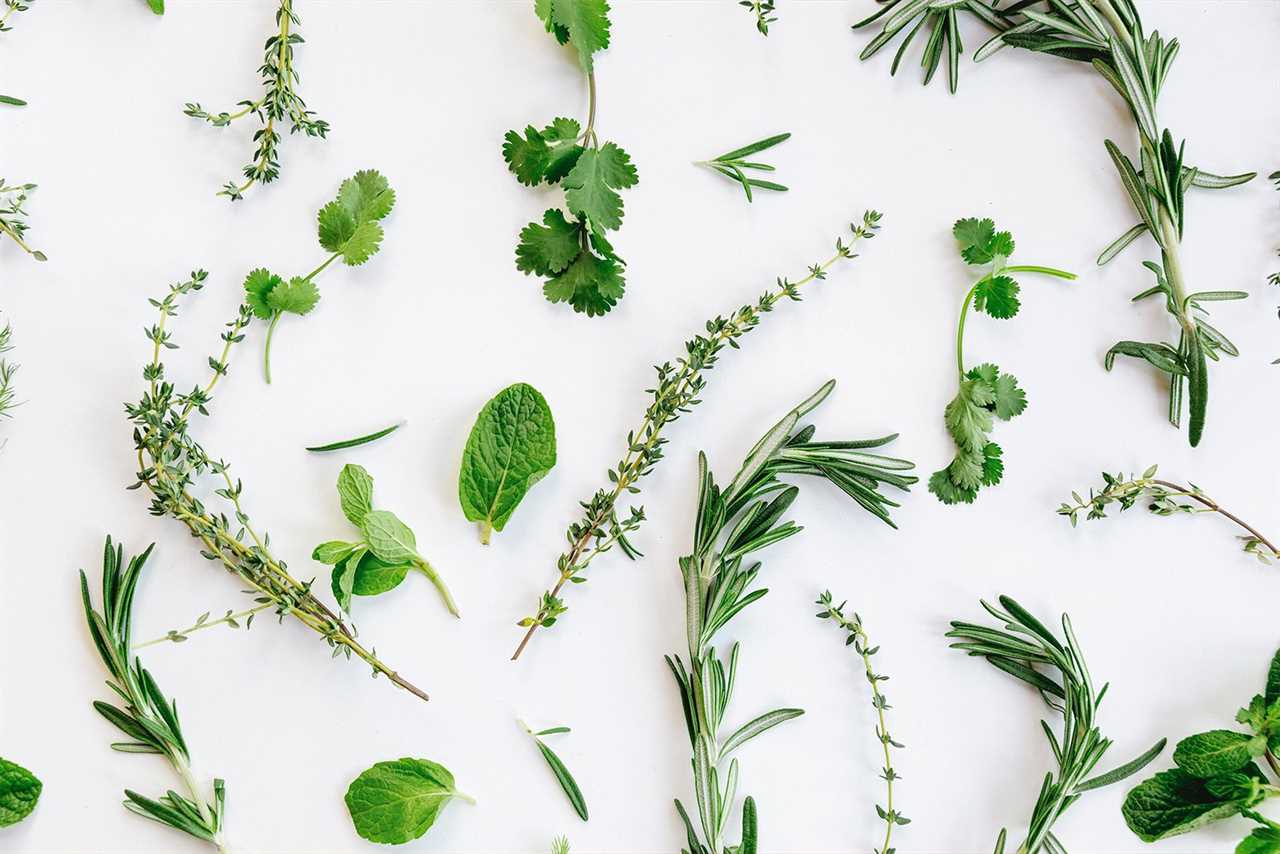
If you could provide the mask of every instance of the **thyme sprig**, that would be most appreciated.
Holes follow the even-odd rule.
[[[1185,485],[1156,478],[1157,466],[1152,465],[1139,476],[1125,476],[1123,472],[1113,474],[1102,472],[1104,484],[1101,490],[1090,489],[1087,500],[1076,492],[1072,493],[1073,503],[1063,503],[1056,512],[1069,518],[1073,528],[1077,525],[1079,515],[1084,512],[1086,521],[1105,518],[1107,506],[1116,505],[1122,513],[1141,501],[1145,502],[1149,511],[1158,516],[1170,516],[1178,514],[1216,513],[1233,522],[1248,534],[1239,537],[1243,544],[1243,550],[1265,564],[1280,559],[1280,550],[1257,529],[1220,505],[1194,484]]]
[[[685,343],[685,356],[656,366],[657,384],[647,391],[652,398],[639,427],[627,434],[626,450],[619,463],[606,474],[611,485],[596,492],[589,500],[581,502],[582,516],[566,530],[567,550],[557,560],[557,579],[553,587],[542,594],[534,614],[519,621],[527,630],[511,659],[518,659],[538,627],[552,627],[567,609],[560,595],[566,583],[581,584],[587,580],[584,573],[595,558],[616,546],[631,559],[641,556],[628,539],[645,520],[644,507],[632,507],[628,515],[621,515],[617,502],[624,496],[640,493],[639,482],[653,471],[664,455],[665,438],[662,430],[701,403],[700,395],[706,388],[705,372],[713,370],[724,347],[739,349],[739,339],[758,325],[764,316],[786,300],[800,302],[802,287],[815,280],[824,280],[833,264],[856,257],[853,248],[859,240],[873,238],[882,216],[876,211],[866,211],[860,224],[851,224],[852,242],[837,239],[834,254],[824,262],[812,264],[807,275],[795,282],[779,277],[775,289],[766,292],[752,305],[744,305],[728,317],[718,316],[705,323],[705,334],[698,334]]]
[[[210,619],[212,612],[206,612],[196,619],[192,625],[182,629],[170,629],[165,635],[134,645],[135,650],[167,642],[180,643],[187,641],[194,632],[225,624],[229,629],[251,628],[254,617],[259,613],[276,607],[274,602],[268,601],[238,612],[228,609],[222,618]],[[246,593],[253,594],[253,590]]]
[[[755,17],[756,27],[760,34],[767,37],[769,33],[769,25],[777,21],[775,13],[775,0],[739,0],[739,5],[749,10]]]
[[[785,416],[755,444],[729,486],[720,488],[709,470],[705,454],[698,454],[699,494],[692,553],[678,560],[684,584],[688,666],[678,654],[665,658],[678,685],[693,756],[692,765],[700,836],[679,798],[674,802],[687,834],[688,854],[730,854],[756,851],[757,817],[754,802],[749,796],[743,805],[741,841],[737,847],[726,844],[727,823],[736,797],[739,774],[738,760],[730,757],[736,749],[767,730],[804,713],[800,708],[779,708],[755,717],[722,740],[719,734],[735,687],[740,646],[735,642],[725,657],[715,647],[716,636],[737,614],[767,594],[767,589],[752,589],[762,564],[745,560],[751,554],[799,533],[803,529],[784,517],[800,490],[781,481],[782,475],[803,474],[829,480],[878,517],[887,521],[885,506],[897,506],[877,490],[881,482],[904,488],[916,479],[898,473],[914,466],[908,462],[861,452],[888,440],[815,443],[813,426],[799,427],[799,421],[824,401],[836,385],[833,379]],[[845,467],[857,458],[859,490],[850,490],[851,471]]]
[[[1208,361],[1239,354],[1234,344],[1206,320],[1206,302],[1246,298],[1240,291],[1190,291],[1184,277],[1180,254],[1185,217],[1186,192],[1192,187],[1215,190],[1237,186],[1256,177],[1254,172],[1225,176],[1190,166],[1185,159],[1185,141],[1176,144],[1172,133],[1158,123],[1158,99],[1180,46],[1177,39],[1166,40],[1156,31],[1147,36],[1135,0],[1020,0],[1002,9],[988,0],[966,0],[962,3],[936,3],[919,0],[888,0],[877,13],[856,26],[865,26],[887,14],[881,33],[868,44],[861,57],[869,58],[915,21],[894,59],[893,72],[912,38],[928,24],[931,34],[925,49],[926,84],[936,69],[945,44],[953,92],[956,87],[960,43],[956,16],[967,11],[996,32],[974,55],[978,61],[1009,45],[1090,64],[1121,96],[1132,115],[1138,135],[1138,154],[1132,159],[1109,139],[1104,144],[1140,221],[1104,249],[1097,262],[1105,265],[1144,233],[1151,236],[1161,253],[1161,262],[1143,262],[1155,277],[1155,285],[1135,296],[1134,301],[1164,294],[1166,309],[1178,329],[1178,343],[1120,341],[1106,355],[1108,371],[1118,354],[1142,359],[1170,377],[1168,417],[1173,426],[1180,426],[1186,396],[1189,415],[1188,438],[1193,448],[1202,440],[1208,400]]]
[[[133,654],[131,643],[131,621],[136,585],[155,544],[125,563],[123,545],[115,545],[109,535],[104,546],[102,577],[102,611],[94,609],[85,572],[80,571],[82,601],[91,637],[110,676],[107,684],[123,702],[123,708],[104,701],[95,701],[92,706],[130,740],[111,744],[112,749],[125,753],[159,754],[167,760],[186,790],[186,796],[171,789],[157,800],[130,790],[125,790],[124,806],[134,813],[169,826],[213,845],[220,852],[226,851],[222,837],[225,791],[224,780],[214,779],[212,800],[207,800],[192,774],[189,751],[180,725],[175,702],[166,698],[152,675]]]
[[[300,79],[294,64],[294,48],[305,41],[296,31],[301,19],[293,12],[293,0],[280,0],[275,19],[277,30],[266,40],[263,62],[259,69],[264,91],[261,97],[237,102],[237,111],[210,113],[198,103],[186,103],[184,114],[219,128],[227,127],[237,120],[252,115],[261,123],[262,127],[254,133],[255,150],[252,161],[242,169],[244,182],[228,181],[218,194],[234,201],[243,199],[245,191],[255,184],[267,184],[277,179],[280,170],[279,149],[284,122],[288,121],[291,134],[300,132],[308,136],[324,138],[329,130],[328,122],[315,116],[296,90]]]
[[[1012,598],[1001,595],[998,608],[982,600],[981,606],[1004,627],[996,628],[954,620],[946,637],[958,639],[950,647],[987,659],[990,664],[1035,688],[1049,707],[1064,716],[1060,737],[1045,720],[1040,723],[1056,760],[1057,770],[1046,774],[1031,815],[1025,840],[1015,850],[1020,854],[1058,854],[1066,849],[1051,831],[1056,821],[1084,792],[1113,784],[1141,770],[1163,750],[1166,740],[1161,738],[1153,747],[1130,762],[1099,775],[1089,776],[1112,744],[1096,725],[1097,710],[1107,692],[1107,685],[1096,691],[1067,614],[1062,616],[1063,639],[1059,638]],[[994,854],[1004,854],[1006,832],[1001,830]]]
[[[29,226],[25,219],[27,212],[23,207],[27,200],[29,192],[36,188],[36,184],[9,185],[0,177],[0,235],[8,236],[24,251],[40,262],[48,259],[42,251],[31,248],[24,238]]]
[[[4,10],[0,17],[0,32],[7,32],[12,30],[13,26],[8,22],[14,13],[26,12],[36,0],[4,0]]]
[[[7,323],[0,330],[0,417],[12,417],[12,409],[18,405],[15,399],[16,393],[14,385],[14,377],[20,365],[9,360],[5,355],[13,350],[11,324]]]
[[[876,813],[886,826],[882,844],[873,850],[875,854],[894,854],[895,850],[890,844],[894,827],[909,824],[911,820],[894,806],[895,781],[901,779],[892,766],[891,749],[904,749],[905,745],[893,739],[888,729],[885,712],[891,708],[879,685],[890,677],[875,672],[870,660],[879,650],[879,646],[871,646],[860,615],[855,612],[847,617],[844,611],[847,601],[835,606],[831,592],[825,591],[815,603],[823,608],[816,616],[820,619],[829,619],[846,632],[846,646],[852,646],[861,659],[866,679],[870,687],[872,704],[877,713],[876,737],[882,748],[884,763],[880,775],[886,786],[886,802],[884,806],[876,804]]]
[[[205,287],[207,272],[195,271],[188,280],[171,285],[164,299],[150,301],[159,311],[159,321],[145,332],[152,345],[152,356],[142,372],[147,386],[138,402],[124,406],[133,427],[138,463],[137,481],[130,489],[145,487],[151,495],[150,514],[179,520],[201,544],[201,555],[223,567],[249,586],[257,604],[272,604],[281,622],[290,615],[325,639],[335,655],[355,656],[395,684],[426,701],[427,695],[387,666],[355,639],[355,631],[311,593],[312,581],[300,582],[289,573],[285,562],[272,555],[268,536],[254,528],[242,505],[243,483],[230,477],[228,462],[211,457],[189,432],[192,414],[208,415],[214,389],[229,370],[231,348],[242,341],[255,315],[249,304],[244,302],[221,336],[222,350],[207,361],[212,374],[204,385],[179,393],[167,375],[161,352],[177,348],[167,324],[177,313],[180,299]],[[194,492],[206,477],[221,483],[214,494],[226,502],[230,511],[213,512]]]

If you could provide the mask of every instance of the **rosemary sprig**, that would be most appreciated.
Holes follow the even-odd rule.
[[[821,404],[834,388],[833,379],[789,413],[759,440],[728,487],[719,488],[709,470],[705,454],[699,454],[699,494],[692,553],[678,560],[684,584],[688,667],[678,654],[665,658],[678,685],[693,756],[694,786],[701,837],[679,799],[674,802],[687,834],[688,854],[729,854],[756,850],[757,820],[753,799],[744,802],[740,845],[732,847],[724,841],[731,807],[735,800],[739,774],[737,758],[728,759],[738,747],[773,727],[804,713],[800,708],[779,708],[754,718],[722,740],[719,735],[735,685],[740,649],[735,642],[725,657],[715,649],[716,636],[738,613],[767,594],[767,589],[752,589],[762,564],[745,562],[747,556],[799,533],[803,529],[784,517],[800,490],[781,481],[782,475],[803,474],[829,480],[881,519],[887,519],[886,506],[897,506],[877,490],[882,481],[904,489],[916,479],[898,473],[914,466],[908,462],[866,453],[860,449],[882,445],[888,440],[813,443],[814,426],[799,427],[799,420]],[[730,762],[724,775],[720,772],[726,760]],[[849,488],[856,476],[858,490]]]
[[[901,779],[892,766],[891,748],[904,749],[905,745],[894,740],[889,733],[885,713],[891,707],[880,688],[880,683],[889,680],[888,676],[876,673],[872,668],[871,659],[879,650],[879,646],[872,647],[860,616],[855,611],[850,618],[844,612],[847,602],[835,605],[831,592],[825,591],[816,602],[823,609],[816,615],[820,619],[829,619],[846,632],[846,646],[852,646],[862,660],[865,676],[870,686],[872,703],[878,718],[875,734],[882,747],[884,763],[880,774],[886,785],[886,802],[884,806],[876,804],[876,813],[885,825],[885,834],[880,847],[873,849],[874,854],[894,854],[895,849],[890,846],[893,829],[910,823],[910,819],[895,808],[894,800],[895,782]]]
[[[390,426],[363,436],[305,448],[309,452],[322,453],[348,449],[370,443],[389,435],[404,426],[405,422],[401,421]]]
[[[24,251],[40,262],[48,259],[42,251],[32,249],[24,239],[29,227],[25,219],[27,213],[23,206],[28,198],[28,193],[36,188],[36,184],[9,185],[0,177],[0,235],[8,236]]]
[[[739,5],[747,9],[755,16],[757,29],[764,37],[769,35],[769,25],[776,22],[777,18],[774,14],[775,8],[775,0],[739,0]]]
[[[12,417],[12,410],[17,404],[15,399],[14,376],[20,366],[8,360],[4,355],[14,349],[11,343],[12,333],[12,326],[7,322],[0,332],[0,417]]]
[[[1120,93],[1134,120],[1139,142],[1137,157],[1131,159],[1110,139],[1104,144],[1140,221],[1099,254],[1098,264],[1106,264],[1140,236],[1149,233],[1161,253],[1161,262],[1143,262],[1155,277],[1155,285],[1134,297],[1136,301],[1161,294],[1178,331],[1178,343],[1120,341],[1107,353],[1106,366],[1110,369],[1117,355],[1141,358],[1170,377],[1168,420],[1179,427],[1186,397],[1189,414],[1188,439],[1193,448],[1202,440],[1208,400],[1208,361],[1239,354],[1233,342],[1206,321],[1206,302],[1246,298],[1247,294],[1236,291],[1188,291],[1180,257],[1187,190],[1192,187],[1217,190],[1236,186],[1255,178],[1256,172],[1227,176],[1214,174],[1186,164],[1185,141],[1176,144],[1172,133],[1158,123],[1158,99],[1180,46],[1176,39],[1165,41],[1157,31],[1147,36],[1134,0],[1021,0],[1003,9],[988,0],[941,4],[910,0],[888,0],[880,11],[857,26],[863,26],[888,14],[880,34],[862,52],[865,60],[915,21],[894,59],[894,71],[912,37],[928,24],[932,32],[925,50],[926,83],[933,73],[945,44],[954,92],[960,46],[956,19],[959,12],[968,12],[997,32],[974,56],[979,61],[1010,45],[1089,64]]]
[[[312,581],[297,581],[269,548],[269,538],[255,529],[242,505],[243,484],[230,476],[228,462],[211,457],[188,431],[193,413],[207,415],[214,388],[228,372],[231,348],[242,341],[254,315],[249,303],[243,303],[222,334],[223,345],[219,354],[208,361],[212,374],[206,383],[181,394],[167,378],[161,352],[177,348],[166,325],[176,315],[180,298],[203,289],[208,273],[196,270],[187,281],[173,284],[164,299],[151,301],[160,314],[159,322],[145,332],[152,345],[152,356],[142,372],[147,386],[139,401],[124,408],[135,428],[133,436],[139,464],[134,490],[145,486],[152,496],[150,513],[159,517],[168,516],[182,523],[201,544],[201,556],[220,564],[248,586],[257,604],[272,604],[279,618],[293,617],[323,637],[335,655],[356,656],[372,668],[374,677],[380,674],[424,701],[428,695],[393,671],[355,639],[355,632],[311,592]],[[229,504],[232,513],[211,511],[194,492],[206,476],[222,483],[214,494]]]
[[[198,103],[186,103],[184,113],[218,128],[227,127],[237,120],[252,115],[263,125],[253,136],[256,146],[252,161],[242,169],[244,182],[228,181],[218,195],[226,196],[232,201],[243,199],[245,191],[255,184],[268,184],[279,176],[279,148],[284,122],[289,121],[291,134],[301,132],[308,136],[324,138],[329,130],[328,122],[316,117],[296,90],[299,76],[294,66],[294,48],[305,41],[296,31],[301,19],[293,12],[293,0],[280,0],[275,19],[278,30],[266,40],[264,60],[259,70],[264,90],[262,97],[238,102],[236,112],[209,113]]]
[[[747,176],[746,171],[775,172],[775,167],[765,163],[748,161],[743,159],[768,149],[790,138],[791,134],[787,132],[768,137],[718,156],[708,161],[696,161],[694,165],[706,167],[733,180],[741,185],[749,203],[753,201],[752,187],[774,191],[788,191],[787,186]]]
[[[645,520],[643,507],[632,507],[628,516],[620,516],[617,504],[623,495],[640,493],[639,483],[664,457],[663,429],[697,406],[707,383],[704,373],[713,369],[725,347],[740,348],[739,339],[758,325],[764,316],[785,300],[799,301],[801,288],[812,281],[825,279],[830,268],[838,262],[856,257],[853,248],[858,240],[873,238],[882,216],[876,211],[865,212],[861,224],[851,224],[853,239],[848,245],[841,238],[836,241],[835,253],[826,261],[811,266],[808,275],[794,282],[779,277],[776,288],[764,293],[754,305],[745,305],[728,317],[719,316],[705,323],[705,332],[685,342],[685,356],[657,366],[657,385],[648,391],[652,398],[639,428],[628,433],[624,457],[607,473],[611,487],[599,490],[588,500],[580,503],[584,514],[567,529],[568,550],[557,559],[558,577],[553,587],[542,594],[534,614],[518,623],[527,630],[511,659],[518,659],[538,627],[552,627],[567,608],[559,596],[566,583],[585,583],[585,571],[594,559],[616,545],[631,559],[641,555],[627,539]]]
[[[1062,616],[1063,640],[1059,638],[1009,596],[1000,596],[998,608],[982,600],[981,605],[1004,629],[953,620],[947,637],[957,639],[950,647],[987,659],[993,666],[1036,688],[1048,706],[1064,716],[1060,738],[1045,720],[1040,723],[1057,762],[1057,771],[1046,774],[1031,815],[1026,838],[1015,850],[1020,854],[1059,854],[1067,849],[1051,832],[1055,821],[1085,792],[1118,782],[1141,770],[1163,750],[1166,740],[1161,738],[1153,747],[1127,764],[1093,777],[1088,777],[1112,744],[1095,724],[1096,714],[1108,686],[1096,691],[1067,614]],[[995,852],[1003,854],[1006,834],[1001,830]]]
[[[1139,476],[1125,476],[1123,472],[1113,474],[1102,472],[1104,487],[1099,491],[1090,489],[1087,500],[1076,492],[1072,493],[1073,504],[1063,503],[1056,512],[1069,518],[1073,528],[1082,512],[1087,520],[1106,518],[1106,507],[1117,504],[1121,513],[1141,501],[1147,502],[1147,510],[1158,516],[1181,514],[1216,513],[1233,522],[1248,534],[1239,538],[1242,542],[1244,551],[1255,556],[1264,564],[1280,559],[1280,550],[1257,529],[1220,505],[1194,484],[1185,485],[1156,478],[1157,466],[1153,464]]]
[[[156,800],[126,789],[124,806],[134,813],[169,826],[213,845],[220,853],[225,851],[222,835],[225,794],[224,781],[214,779],[212,800],[207,802],[191,771],[189,751],[177,714],[176,704],[164,696],[155,680],[134,655],[130,643],[132,610],[137,582],[155,544],[125,563],[123,548],[107,537],[104,549],[102,577],[102,611],[94,610],[85,571],[80,572],[82,601],[91,637],[110,676],[107,685],[124,701],[123,708],[103,701],[95,701],[92,706],[130,740],[111,744],[112,749],[126,753],[160,754],[167,760],[185,788],[187,795],[171,790]]]

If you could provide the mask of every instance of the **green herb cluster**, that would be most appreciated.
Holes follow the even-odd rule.
[[[1176,836],[1239,815],[1255,823],[1251,831],[1236,847],[1236,854],[1275,854],[1280,851],[1280,824],[1263,816],[1256,809],[1263,801],[1280,795],[1280,786],[1256,764],[1263,759],[1276,779],[1280,779],[1280,651],[1271,660],[1264,692],[1256,695],[1236,714],[1236,722],[1242,724],[1248,731],[1218,729],[1193,735],[1179,742],[1172,757],[1177,767],[1155,774],[1127,794],[1122,809],[1127,826],[1143,841],[1151,842]]]
[[[42,251],[34,249],[26,242],[25,236],[29,226],[25,219],[27,212],[23,206],[27,200],[29,192],[37,188],[35,184],[10,185],[0,177],[0,235],[8,236],[24,251],[40,262],[48,259]]]
[[[243,199],[245,191],[256,184],[267,184],[277,179],[280,170],[279,149],[285,122],[290,123],[289,134],[301,132],[307,136],[324,138],[330,129],[328,123],[316,117],[296,90],[300,80],[294,65],[294,48],[305,41],[296,31],[301,22],[293,10],[293,0],[280,0],[275,17],[277,31],[266,40],[263,63],[259,69],[264,91],[261,97],[237,102],[237,111],[210,113],[198,103],[186,103],[184,113],[217,128],[227,127],[237,120],[252,115],[262,125],[253,135],[255,146],[252,162],[243,167],[243,181],[228,181],[218,194],[234,201]]]
[[[981,487],[999,484],[1004,472],[1003,450],[988,438],[996,419],[1007,421],[1023,412],[1027,404],[1025,393],[1014,376],[990,362],[966,370],[964,355],[964,335],[969,307],[996,319],[1011,319],[1020,309],[1020,287],[1010,273],[1034,273],[1074,280],[1074,274],[1052,268],[1032,265],[1009,266],[1007,262],[1016,247],[1012,236],[1008,231],[997,232],[991,219],[970,218],[956,221],[953,232],[965,262],[974,266],[989,267],[989,271],[970,287],[962,303],[956,338],[956,356],[959,384],[957,395],[946,407],[943,420],[958,449],[955,457],[947,467],[933,474],[929,482],[929,490],[945,504],[972,503]]]
[[[561,45],[571,44],[588,79],[589,95],[588,119],[584,130],[576,119],[558,117],[540,130],[529,124],[523,133],[507,131],[502,151],[509,168],[521,183],[531,187],[541,184],[561,185],[571,220],[557,207],[545,211],[541,224],[533,221],[522,230],[516,252],[516,269],[545,279],[543,294],[552,303],[566,302],[576,311],[593,317],[609,312],[625,294],[624,262],[616,253],[606,234],[621,227],[624,204],[618,191],[634,186],[639,178],[627,152],[613,142],[601,143],[596,132],[597,88],[592,55],[608,47],[610,35],[609,6],[605,0],[535,0],[535,12]]]
[[[337,489],[343,514],[361,532],[361,539],[355,542],[329,541],[316,546],[312,555],[314,560],[333,567],[331,575],[332,592],[343,610],[350,614],[352,595],[369,596],[381,594],[397,587],[411,570],[422,572],[437,589],[447,609],[456,617],[460,614],[447,586],[438,573],[418,551],[416,537],[411,529],[391,511],[372,509],[373,479],[361,465],[347,464],[339,473]]]
[[[398,760],[378,762],[360,774],[350,785],[345,796],[345,802],[357,833],[370,842],[386,844],[402,844],[421,837],[431,828],[448,802],[457,798],[473,804],[473,799],[457,790],[453,775],[442,765],[426,759],[402,758]]]
[[[753,201],[752,187],[773,191],[787,191],[788,187],[777,183],[747,176],[746,171],[771,172],[775,171],[775,167],[766,163],[750,161],[743,159],[773,147],[790,138],[791,134],[787,132],[762,139],[737,149],[727,152],[708,161],[697,161],[695,165],[702,166],[721,174],[737,182],[743,189],[749,203]]]
[[[889,522],[887,508],[897,505],[878,491],[882,482],[904,489],[916,479],[900,473],[913,467],[909,462],[868,453],[862,449],[880,446],[890,439],[814,443],[814,426],[799,427],[800,420],[824,401],[836,384],[831,380],[769,430],[750,451],[730,485],[720,488],[709,471],[705,454],[698,454],[699,494],[692,553],[679,559],[684,588],[688,664],[677,654],[666,659],[678,686],[693,755],[693,773],[699,832],[680,800],[674,802],[687,834],[688,854],[755,854],[759,824],[753,799],[747,798],[743,806],[741,840],[737,846],[727,844],[728,820],[738,791],[739,765],[733,751],[772,727],[804,714],[800,708],[778,708],[752,719],[721,740],[720,735],[738,674],[739,646],[736,642],[725,657],[714,647],[717,634],[744,609],[764,596],[768,589],[753,588],[762,564],[745,560],[752,554],[798,533],[803,529],[784,517],[800,490],[781,481],[783,475],[809,475],[830,481],[876,517]]]
[[[700,401],[707,384],[705,373],[714,368],[724,348],[739,349],[739,339],[758,325],[765,315],[786,301],[800,301],[802,287],[812,281],[825,279],[829,269],[839,261],[856,258],[853,248],[857,241],[874,237],[882,215],[874,211],[866,211],[860,224],[851,224],[852,243],[837,238],[834,254],[824,262],[811,265],[806,276],[796,281],[779,278],[774,289],[765,292],[754,305],[744,305],[728,317],[718,316],[706,322],[704,332],[685,342],[685,354],[674,361],[656,366],[657,383],[649,392],[651,399],[639,428],[627,433],[625,455],[607,474],[610,486],[597,492],[588,500],[580,503],[584,514],[565,532],[569,548],[557,560],[558,579],[552,588],[542,594],[534,614],[519,621],[527,630],[512,658],[518,659],[538,627],[552,627],[568,608],[559,596],[565,584],[586,582],[584,573],[593,560],[616,545],[631,559],[640,554],[627,539],[645,520],[643,507],[632,507],[628,516],[621,516],[617,503],[624,495],[640,493],[638,483],[654,469],[664,456],[664,428],[692,410]],[[878,506],[869,501],[868,509]]]
[[[23,820],[35,809],[44,785],[32,772],[14,762],[0,757],[0,828],[10,826]]]
[[[749,10],[754,16],[757,29],[762,36],[769,36],[769,25],[777,21],[775,13],[775,0],[739,0],[739,5]]]

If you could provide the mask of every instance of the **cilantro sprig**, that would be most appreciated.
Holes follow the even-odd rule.
[[[945,504],[972,503],[983,486],[993,486],[1001,481],[1004,470],[1003,450],[989,438],[996,420],[1007,421],[1022,413],[1027,405],[1026,395],[1014,375],[1003,371],[994,363],[984,363],[966,370],[963,345],[967,317],[970,307],[995,319],[1011,319],[1021,307],[1019,284],[1009,274],[1018,272],[1043,274],[1069,280],[1076,279],[1075,274],[1047,267],[1031,265],[1009,266],[1006,262],[1016,248],[1011,232],[997,231],[991,219],[968,218],[957,221],[953,229],[963,259],[968,265],[990,267],[989,272],[971,286],[963,301],[958,323],[956,349],[959,390],[944,412],[944,422],[957,447],[957,453],[949,465],[934,473],[929,482],[929,490]]]
[[[589,106],[586,129],[574,118],[558,117],[541,129],[529,124],[523,132],[507,131],[502,155],[519,182],[533,188],[543,183],[562,187],[569,217],[559,208],[546,209],[541,222],[530,222],[520,233],[516,253],[516,269],[544,279],[543,294],[552,303],[567,303],[577,312],[597,317],[610,311],[625,293],[624,263],[606,236],[621,226],[624,210],[620,192],[635,185],[639,178],[628,153],[614,142],[601,143],[595,129],[597,94],[592,55],[608,46],[610,30],[606,0],[536,0],[535,11],[560,44],[572,44],[588,80]]]
[[[318,237],[321,247],[331,255],[306,276],[296,276],[287,280],[265,268],[250,271],[244,282],[246,302],[255,316],[269,322],[264,348],[264,376],[267,383],[271,382],[270,358],[272,341],[279,321],[284,314],[303,316],[310,313],[319,302],[320,292],[313,280],[339,257],[349,266],[359,266],[379,251],[384,234],[381,222],[394,207],[395,195],[386,178],[375,170],[362,170],[342,183],[336,198],[321,209],[318,215]]]

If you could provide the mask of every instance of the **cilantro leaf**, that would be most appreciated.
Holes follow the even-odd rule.
[[[502,152],[509,169],[517,178],[520,183],[529,186],[535,186],[543,180],[550,160],[549,149],[540,132],[531,125],[527,125],[523,137],[513,129],[505,134]]]
[[[581,226],[577,223],[569,223],[561,211],[553,208],[546,211],[543,218],[544,225],[530,223],[520,232],[520,241],[516,250],[516,267],[522,272],[545,276],[561,273],[581,252],[580,234]]]
[[[547,32],[552,33],[561,45],[567,44],[569,40],[569,32],[565,27],[555,24],[552,17],[552,0],[535,0],[535,13],[544,22]]]
[[[997,443],[988,443],[983,450],[983,470],[982,485],[993,486],[999,483],[1003,477],[1004,467],[1002,457],[1002,449]]]
[[[599,257],[589,251],[582,251],[563,272],[548,281],[544,286],[544,295],[550,302],[568,302],[575,311],[592,316],[598,316],[607,313],[623,295],[625,285],[620,266],[616,259],[609,257]]]
[[[1001,373],[994,384],[995,396],[994,411],[997,418],[1007,421],[1023,412],[1027,405],[1026,393],[1018,386],[1016,377],[1007,373]]]
[[[320,297],[318,289],[312,281],[299,277],[294,277],[286,284],[279,285],[271,290],[267,296],[267,303],[273,312],[285,312],[301,315],[309,313],[319,301]]]
[[[974,291],[974,308],[996,319],[1007,319],[1016,315],[1020,307],[1019,293],[1020,287],[1016,281],[1006,275],[998,275],[979,282]]]
[[[945,504],[950,505],[961,503],[969,504],[975,501],[977,494],[977,488],[966,489],[955,485],[952,481],[949,474],[949,468],[945,468],[934,473],[931,477],[928,484],[929,491]]]
[[[255,316],[261,319],[269,319],[273,316],[274,312],[269,303],[269,296],[274,289],[283,283],[282,278],[263,268],[258,268],[250,272],[244,281],[245,298]]]
[[[608,47],[610,33],[609,6],[606,0],[550,0],[548,11],[546,2],[535,3],[535,9],[545,22],[549,22],[551,30],[562,45],[566,40],[562,33],[567,34],[567,39],[577,50],[581,67],[589,74],[593,71],[593,53]]]
[[[320,245],[328,252],[337,253],[342,251],[345,244],[354,233],[357,225],[354,217],[338,199],[322,207],[318,214],[318,234]]]
[[[615,230],[620,227],[623,213],[623,202],[616,190],[633,186],[638,180],[636,171],[625,151],[613,143],[607,143],[599,149],[585,150],[578,158],[576,163],[563,180],[566,201],[572,213],[587,219],[604,230]]]
[[[975,494],[978,487],[982,484],[984,472],[984,448],[973,451],[967,450],[959,453],[947,467],[947,473],[952,483],[964,490],[974,490]]]
[[[344,262],[350,266],[359,266],[379,250],[384,231],[377,221],[386,217],[394,206],[395,194],[385,177],[373,170],[362,170],[342,183],[336,199],[323,207],[318,213],[318,235],[320,244],[326,251],[342,255]]]
[[[551,184],[559,183],[572,169],[585,149],[577,143],[582,129],[577,121],[571,118],[557,117],[552,124],[543,129],[542,136],[548,146],[548,161],[544,179]]]
[[[975,218],[957,220],[953,228],[953,234],[960,245],[961,255],[966,262],[974,265],[991,263],[998,258],[1006,258],[1012,255],[1015,246],[1012,236],[1009,232],[996,232],[993,220],[986,218],[980,220]]]
[[[390,213],[395,201],[395,194],[386,178],[375,170],[361,170],[341,184],[338,198],[342,205],[352,216],[357,224],[385,218]]]
[[[343,261],[350,266],[358,266],[366,262],[370,257],[378,252],[384,235],[383,229],[379,223],[372,221],[367,221],[360,224],[343,247]]]
[[[961,450],[980,451],[986,444],[986,434],[990,432],[993,426],[992,415],[986,404],[989,396],[993,397],[990,387],[984,380],[971,378],[963,381],[956,397],[949,403],[944,411],[944,424]]]

